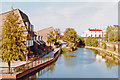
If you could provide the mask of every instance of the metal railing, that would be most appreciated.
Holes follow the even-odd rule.
[[[35,67],[43,64],[46,62],[47,62],[53,59],[55,57],[53,56],[49,56],[47,57],[41,58],[37,60],[29,62],[30,63],[26,63],[22,65],[15,67],[11,67],[11,73],[9,74],[16,74],[27,70]],[[8,67],[0,67],[0,74],[7,74],[8,72]]]

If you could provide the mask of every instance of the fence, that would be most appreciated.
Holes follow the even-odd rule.
[[[33,61],[30,62],[16,67],[11,67],[11,73],[9,74],[13,75],[11,74],[16,74],[27,70],[37,66],[39,65],[43,65],[42,64],[51,60],[55,57],[51,55],[52,56],[50,56],[43,58]],[[8,73],[8,67],[0,67],[1,70],[0,71],[1,71],[0,74],[4,74]]]

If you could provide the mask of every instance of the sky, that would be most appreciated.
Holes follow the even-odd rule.
[[[112,0],[111,1],[111,2],[91,2],[84,1],[86,2],[84,2],[81,0],[81,2],[48,2],[45,0],[46,2],[13,2],[15,1],[8,2],[4,2],[0,3],[0,4],[2,8],[0,10],[0,14],[11,10],[11,6],[13,6],[14,9],[18,8],[26,14],[28,15],[30,21],[34,26],[36,31],[53,26],[55,28],[60,28],[61,32],[64,32],[66,28],[74,28],[80,36],[85,30],[88,30],[88,28],[95,28],[104,29],[108,26],[110,25],[114,25],[118,24],[118,2],[112,2]],[[55,1],[53,0],[52,0],[50,1]]]

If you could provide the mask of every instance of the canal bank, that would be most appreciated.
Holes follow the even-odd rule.
[[[19,79],[29,75],[35,73],[40,70],[44,68],[57,60],[61,52],[61,48],[56,48],[53,53],[53,54],[40,59],[33,61],[30,62],[26,64],[24,64],[15,68],[12,70],[14,72],[10,74],[8,74],[4,73],[6,74],[2,73],[0,76],[0,78],[4,80],[5,79]]]
[[[86,46],[85,47],[85,48],[98,50],[105,53],[106,54],[110,55],[116,58],[120,61],[120,54],[116,52],[115,52],[105,49],[98,47]]]
[[[93,50],[85,48],[81,48],[77,47],[79,48],[75,51],[71,52],[63,52],[59,57],[57,61],[53,64],[52,64],[45,68],[39,71],[35,74],[24,79],[22,80],[28,80],[32,79],[32,80],[47,78],[51,78],[49,79],[54,78],[117,78],[118,76],[118,65],[114,65],[113,63],[110,63],[110,61],[107,61],[100,56],[99,54],[94,52]]]

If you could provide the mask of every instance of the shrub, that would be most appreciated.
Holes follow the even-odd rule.
[[[71,52],[72,50],[73,49],[64,48],[60,49],[64,52]]]
[[[105,43],[104,45],[104,49],[108,48],[107,47]]]
[[[85,42],[85,45],[90,46],[97,47],[98,46],[98,42],[96,38],[88,37]]]
[[[107,48],[106,43],[102,43],[103,48],[106,49]]]
[[[114,44],[113,47],[114,51],[116,51],[116,46]]]

